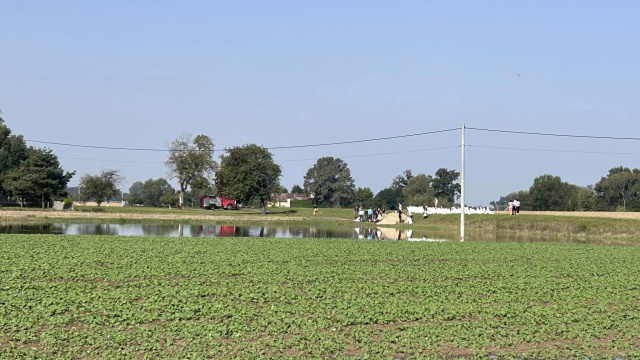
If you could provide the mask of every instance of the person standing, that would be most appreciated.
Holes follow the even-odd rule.
[[[514,201],[515,209],[515,213],[516,215],[519,214],[520,208],[520,203],[519,199],[515,199]]]
[[[399,221],[399,223],[403,223],[402,215],[402,211],[401,206],[398,211]]]
[[[513,215],[513,202],[511,201],[509,201],[508,206],[509,215]]]
[[[371,207],[370,207],[367,212],[368,216],[368,220],[370,223],[373,219],[373,211]]]
[[[317,215],[318,210],[317,205],[314,205],[313,210],[313,216],[316,217]]]

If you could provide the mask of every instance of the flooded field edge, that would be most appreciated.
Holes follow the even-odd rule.
[[[205,225],[183,224],[108,224],[86,223],[43,223],[39,224],[14,222],[15,223],[0,223],[0,233],[7,234],[40,234],[85,235],[140,236],[193,237],[244,237],[267,238],[330,238],[384,240],[426,241],[459,241],[459,234],[455,231],[434,231],[422,229],[400,229],[388,227],[360,227],[296,226],[278,224],[270,225]],[[609,245],[637,245],[635,239],[611,238],[592,238],[580,236],[516,233],[502,233],[487,231],[473,231],[467,233],[466,241],[517,242],[541,242],[574,243]]]

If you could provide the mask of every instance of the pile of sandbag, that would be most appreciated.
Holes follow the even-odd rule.
[[[378,224],[389,225],[395,224],[399,224],[399,217],[397,213],[387,213],[383,218]],[[403,222],[407,222],[407,215],[403,213],[402,216]]]

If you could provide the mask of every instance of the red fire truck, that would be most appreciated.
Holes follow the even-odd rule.
[[[223,208],[221,209],[229,210],[238,209],[237,205],[236,200],[229,199],[222,196],[208,195],[204,195],[200,200],[200,206],[201,208],[210,210]]]

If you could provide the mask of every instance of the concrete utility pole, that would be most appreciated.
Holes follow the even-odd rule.
[[[461,155],[462,159],[461,174],[461,217],[460,231],[461,241],[464,241],[465,229],[465,169],[465,126],[466,125],[462,124],[462,132]]]

